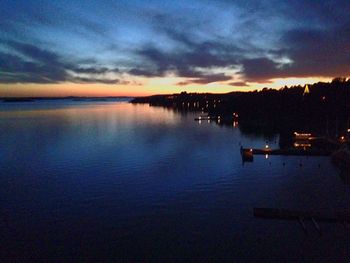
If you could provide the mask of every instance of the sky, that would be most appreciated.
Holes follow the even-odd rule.
[[[315,0],[271,0],[267,1],[245,0],[158,1],[154,0],[72,0],[2,0],[0,8],[0,97],[23,96],[136,96],[165,93],[190,92],[207,92],[218,93],[234,91],[248,91],[267,87],[272,88],[330,80],[335,77],[348,77],[350,70],[350,0],[323,1]]]

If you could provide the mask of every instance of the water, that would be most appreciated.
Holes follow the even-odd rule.
[[[0,103],[0,202],[1,258],[6,261],[21,262],[254,262],[348,262],[350,258],[350,229],[340,224],[320,224],[322,235],[318,234],[310,222],[305,222],[309,233],[305,234],[297,222],[257,219],[253,217],[253,207],[270,207],[296,209],[333,210],[347,210],[350,199],[350,189],[343,182],[327,157],[312,157],[261,156],[255,157],[254,162],[242,164],[239,151],[240,145],[263,148],[266,138],[242,135],[238,127],[219,126],[205,121],[200,123],[194,121],[194,113],[182,114],[163,108],[135,105],[119,101],[95,102],[42,101],[23,103]],[[278,137],[271,139],[270,148],[278,147]]]

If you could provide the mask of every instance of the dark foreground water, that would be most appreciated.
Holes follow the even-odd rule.
[[[195,122],[193,113],[182,115],[166,109],[118,102],[56,102],[10,103],[0,105],[0,204],[1,262],[245,262],[350,262],[350,229],[341,224],[320,224],[322,235],[318,234],[311,222],[305,222],[309,233],[305,234],[298,222],[257,219],[253,217],[253,207],[326,210],[348,210],[350,205],[350,187],[343,183],[327,157],[310,158],[278,156],[256,157],[253,163],[242,164],[239,151],[239,145],[260,147],[264,146],[265,138],[242,135],[237,127],[222,127],[213,123]],[[278,137],[271,139],[271,147],[277,147]]]

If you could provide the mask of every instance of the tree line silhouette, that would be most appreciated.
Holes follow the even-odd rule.
[[[285,132],[289,133],[294,130],[315,132],[319,134],[330,136],[337,136],[346,133],[350,123],[350,79],[342,78],[335,78],[330,83],[320,82],[308,86],[309,93],[305,93],[305,86],[299,86],[284,87],[278,90],[265,88],[260,91],[242,92],[234,92],[223,94],[197,93],[189,93],[183,92],[179,94],[163,95],[156,95],[147,97],[135,98],[131,103],[148,103],[152,106],[170,107],[178,110],[187,111],[202,111],[207,113],[212,116],[221,116],[222,123],[232,123],[233,112],[239,114],[239,122],[247,132],[259,130],[278,132]]]

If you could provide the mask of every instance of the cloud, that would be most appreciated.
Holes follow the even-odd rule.
[[[223,73],[220,73],[216,74],[202,75],[201,78],[197,79],[191,80],[193,83],[204,84],[213,83],[211,82],[226,81],[232,79],[232,77],[230,76],[228,76]]]
[[[283,42],[289,47],[285,52],[294,62],[289,70],[291,75],[302,76],[324,76],[329,77],[340,76],[345,74],[348,75],[350,71],[350,53],[348,44],[350,40],[350,33],[348,29],[350,25],[350,22],[347,24],[322,30],[318,29],[297,29],[286,32],[283,38]]]
[[[117,73],[120,72],[118,68],[114,68],[100,67],[76,67],[74,66],[70,69],[73,71],[77,73],[97,74],[105,74],[111,72]]]
[[[105,79],[93,78],[77,77],[73,77],[69,79],[71,82],[78,83],[94,83],[111,84],[119,84],[120,82],[120,80],[118,79]],[[123,84],[128,84],[124,82]]]
[[[245,82],[241,81],[236,81],[238,82],[232,82],[228,83],[228,85],[240,87],[246,87],[249,85]]]
[[[176,50],[172,52],[166,52],[151,46],[145,47],[137,51],[137,53],[148,67],[142,67],[134,68],[129,71],[129,74],[139,76],[153,77],[157,76],[160,77],[166,75],[167,72],[175,73],[179,77],[196,78],[188,82],[203,84],[213,82],[232,79],[223,73],[213,74],[204,74],[199,71],[200,68],[207,69],[218,67],[232,67],[237,64],[237,59],[228,52],[228,48],[219,43],[216,44],[211,42],[206,42],[197,44],[192,43],[188,50]],[[187,40],[183,43],[188,44],[188,40]]]
[[[262,58],[246,59],[245,59],[241,61],[243,68],[242,73],[246,81],[255,82],[265,82],[279,74],[278,69],[278,64],[271,60],[267,58],[261,57]]]
[[[45,52],[39,52],[36,54],[43,54],[43,57],[37,56],[35,58],[38,61],[29,61],[19,56],[5,53],[1,52],[0,55],[0,82],[7,83],[56,83],[62,81],[67,78],[67,73],[60,63],[55,59],[51,61]],[[34,59],[32,56],[31,59]]]
[[[54,52],[42,49],[30,44],[12,41],[8,41],[4,43],[13,53],[8,53],[0,52],[0,83],[58,83],[68,81],[74,82],[93,83],[116,84],[121,81],[118,79],[112,79],[104,77],[104,74],[111,72],[116,73],[120,72],[118,68],[96,67],[83,67],[68,61]],[[101,75],[98,78],[94,75]],[[84,76],[79,76],[79,74],[84,74]]]
[[[59,63],[59,56],[56,54],[52,52],[45,50],[39,48],[33,45],[29,44],[12,41],[8,41],[6,44],[11,48],[30,58],[35,59],[39,62],[45,62],[47,63],[52,62]]]
[[[164,75],[158,72],[156,68],[155,70],[149,69],[144,69],[136,68],[132,68],[132,69],[128,71],[128,73],[135,76],[139,76],[152,77]]]
[[[348,76],[350,73],[350,52],[348,44],[350,41],[349,23],[343,25],[325,29],[310,29],[306,27],[287,31],[282,35],[281,42],[285,48],[273,51],[269,55],[276,57],[287,57],[291,62],[286,64],[282,64],[268,57],[263,57],[241,60],[243,68],[241,72],[247,82],[261,82],[265,83],[275,78],[302,77],[325,77]]]
[[[185,81],[177,83],[177,85],[182,86],[192,84],[207,84],[215,82],[224,81],[226,81],[232,79],[232,77],[230,76],[228,76],[222,73],[214,74],[208,74],[200,73],[202,74],[198,74],[198,77],[194,79],[192,79]]]

